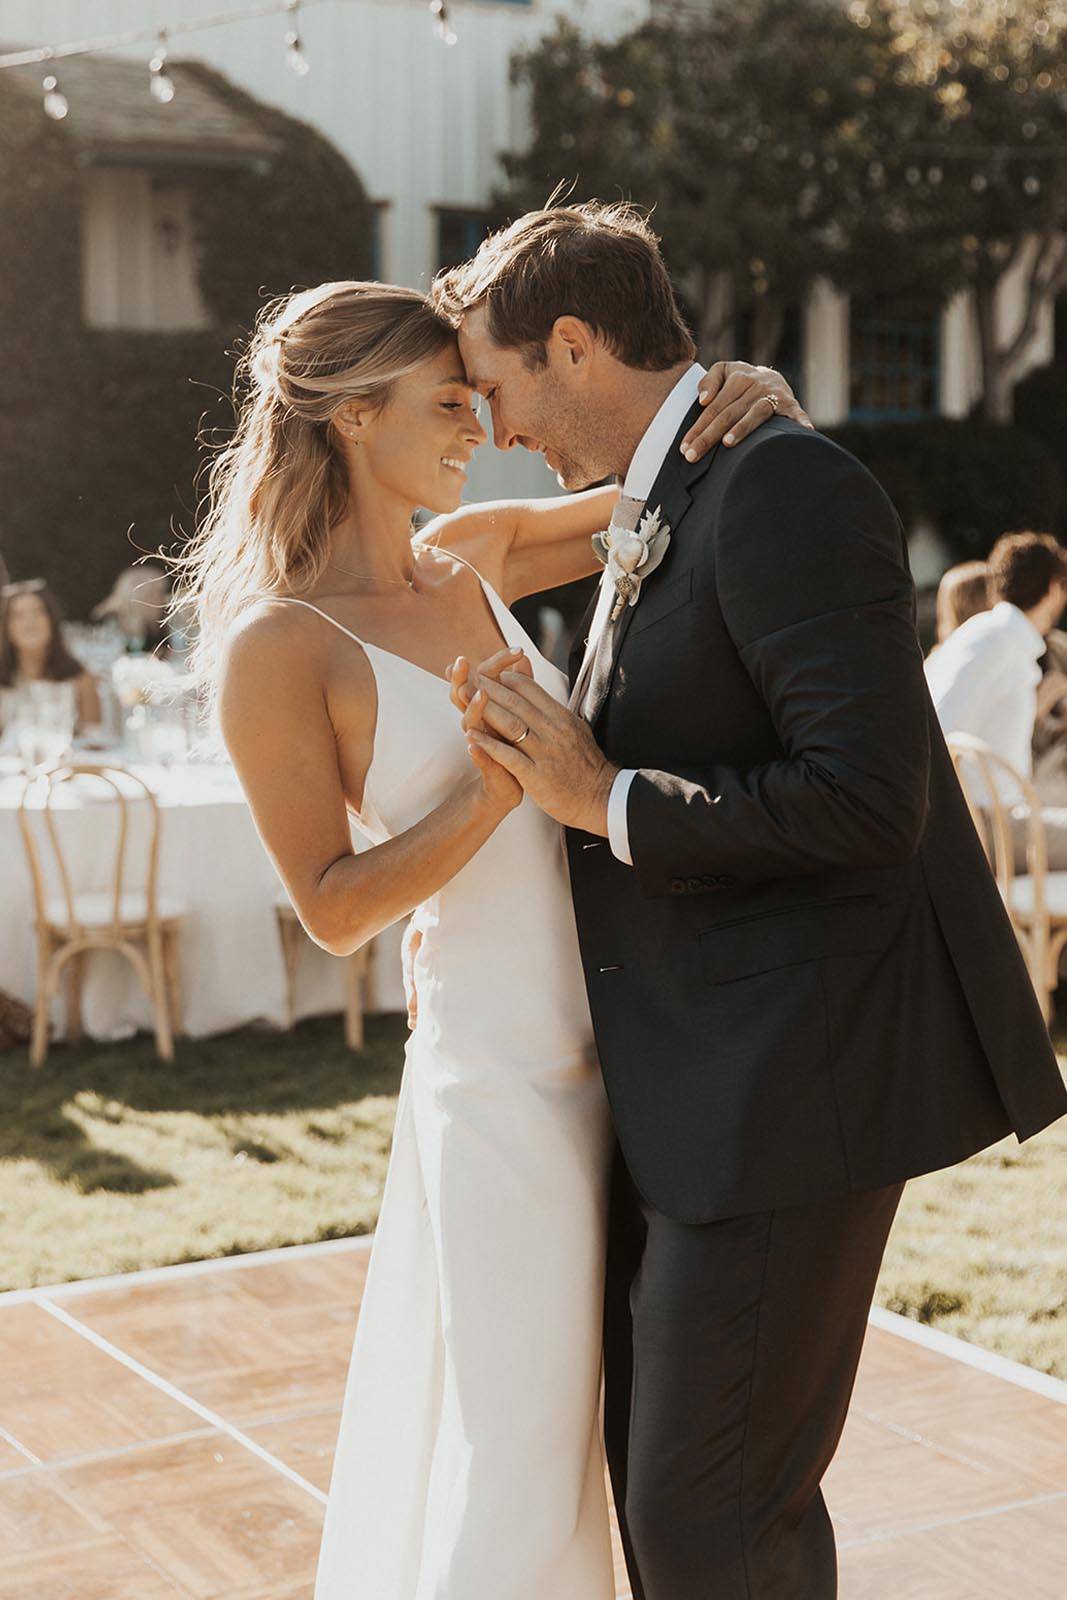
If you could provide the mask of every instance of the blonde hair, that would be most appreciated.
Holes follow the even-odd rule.
[[[234,401],[237,419],[233,437],[215,455],[207,470],[208,488],[198,529],[183,551],[170,559],[177,576],[172,611],[195,617],[196,639],[189,663],[208,708],[214,706],[221,644],[235,618],[257,597],[313,587],[329,560],[330,531],[346,513],[349,492],[346,465],[332,425],[340,405],[355,399],[384,407],[394,383],[439,354],[455,336],[453,329],[418,291],[375,282],[338,281],[276,299],[264,307],[235,372]]]
[[[990,567],[986,561],[971,561],[949,568],[940,580],[936,598],[937,643],[941,645],[962,623],[974,616],[991,608]]]

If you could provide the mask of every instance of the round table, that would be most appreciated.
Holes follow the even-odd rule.
[[[199,763],[166,768],[126,764],[150,786],[161,809],[159,895],[181,901],[185,917],[181,943],[184,1032],[195,1037],[213,1034],[254,1022],[285,1024],[285,975],[274,907],[283,890],[259,839],[234,771],[226,764]],[[24,781],[14,761],[0,762],[0,989],[31,1004],[36,984],[33,893],[17,812]],[[151,1027],[151,1009],[130,964],[113,951],[98,951],[89,955],[83,995],[84,1030],[96,1039],[117,1039]],[[98,787],[66,785],[56,823],[75,890],[106,890],[112,882],[113,845]],[[296,987],[297,1016],[317,1015],[344,1009],[342,962],[307,940],[301,954]],[[372,942],[366,1011],[405,1010],[400,960],[401,922]],[[59,1038],[65,1029],[64,1007],[57,1000],[52,1021]],[[142,827],[148,808],[143,800],[132,809]],[[137,827],[131,826],[131,863],[136,859]],[[103,763],[105,756],[84,751],[79,758]],[[360,835],[354,835],[354,847],[367,848]]]

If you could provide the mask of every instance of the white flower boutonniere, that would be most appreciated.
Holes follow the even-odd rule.
[[[592,542],[595,555],[607,567],[616,590],[617,599],[609,620],[616,621],[626,605],[635,606],[639,598],[642,583],[661,563],[670,542],[671,532],[658,507],[654,511],[646,512],[641,518],[636,532],[611,525],[604,532],[594,535]]]

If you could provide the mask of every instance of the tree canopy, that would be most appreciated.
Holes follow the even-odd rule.
[[[751,313],[758,358],[773,358],[786,305],[799,303],[817,276],[859,296],[932,309],[958,288],[973,287],[979,302],[987,392],[1003,413],[997,385],[1033,329],[1039,305],[1067,276],[1067,6],[1042,0],[752,0],[720,0],[708,9],[678,5],[614,41],[594,40],[568,21],[513,62],[513,79],[529,90],[533,134],[527,149],[502,157],[509,184],[499,198],[510,211],[541,204],[561,177],[573,182],[577,197],[628,195],[650,209],[703,345],[710,354],[731,315]],[[1006,339],[993,328],[991,305],[1004,274],[1030,251],[1033,293],[1024,326]]]

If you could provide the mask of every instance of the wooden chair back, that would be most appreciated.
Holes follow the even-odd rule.
[[[956,733],[947,738],[949,752],[975,826],[1027,960],[1034,986],[1044,1006],[1047,1000],[1050,933],[1047,842],[1039,797],[1029,779],[982,741],[971,735]],[[1013,822],[1022,821],[1021,810],[1025,807],[1026,855],[1029,905],[1021,913],[1016,895],[1015,840]]]
[[[157,798],[144,780],[126,767],[110,764],[67,762],[28,776],[20,796],[19,822],[32,880],[38,921],[42,926],[48,919],[48,877],[33,818],[39,811],[45,846],[55,868],[55,875],[65,906],[70,937],[85,937],[86,930],[79,923],[76,910],[76,892],[61,839],[62,825],[57,823],[56,798],[66,784],[75,781],[98,785],[110,819],[114,821],[114,848],[107,892],[111,903],[111,927],[93,929],[95,933],[118,940],[123,936],[122,899],[130,883],[132,801],[135,806],[147,805],[148,829],[142,859],[145,873],[136,875],[138,890],[143,883],[145,922],[156,923],[160,828],[160,814]],[[31,797],[43,787],[41,806],[30,805]]]

